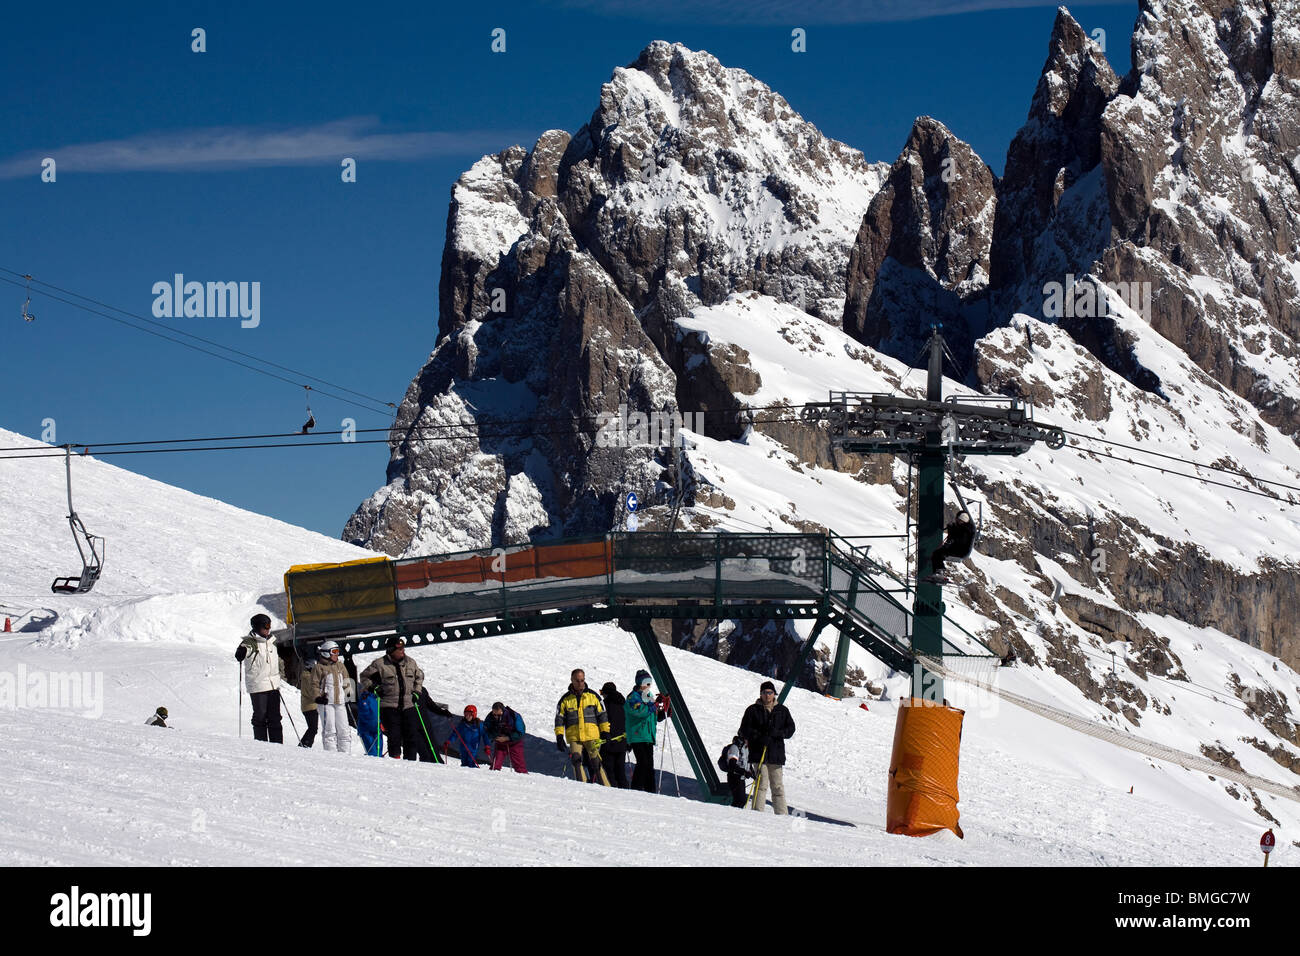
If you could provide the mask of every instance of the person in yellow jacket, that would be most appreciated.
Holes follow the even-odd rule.
[[[588,782],[584,766],[584,757],[592,769],[592,776],[606,786],[610,785],[601,765],[600,750],[602,742],[609,739],[610,726],[601,697],[587,686],[583,669],[575,669],[571,674],[570,686],[557,705],[555,728],[557,750],[568,753],[577,779]]]

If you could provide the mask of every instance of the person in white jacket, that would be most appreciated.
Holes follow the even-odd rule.
[[[246,688],[252,703],[252,725],[255,740],[283,743],[280,690],[280,681],[284,673],[284,665],[271,634],[271,620],[266,614],[257,614],[250,619],[251,632],[242,639],[235,653],[235,658],[243,664]]]
[[[339,658],[339,647],[333,640],[327,640],[318,647],[319,663],[310,673],[318,691],[315,700],[320,717],[323,750],[350,754],[352,737],[347,714],[347,699],[349,679],[344,664]]]

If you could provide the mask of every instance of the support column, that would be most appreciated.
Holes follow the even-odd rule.
[[[931,555],[942,543],[944,528],[944,492],[946,453],[940,430],[926,431],[924,451],[917,456],[918,490],[916,590],[914,602],[913,649],[916,656],[941,656],[943,647],[942,630],[942,589],[938,584],[922,580],[932,574]],[[939,327],[934,326],[931,334],[927,390],[927,401],[942,402],[942,365],[943,353]],[[944,697],[942,678],[937,674],[927,671],[918,660],[913,667],[912,697],[941,704]]]
[[[812,631],[806,640],[798,657],[787,674],[777,699],[777,703],[784,703],[791,689],[795,686],[798,677],[811,654],[822,631],[829,621],[823,617],[818,617]]]
[[[848,660],[848,654],[850,642],[841,632],[837,640],[834,661],[830,678],[827,688],[827,693],[831,696],[841,698],[845,696],[844,691]]]

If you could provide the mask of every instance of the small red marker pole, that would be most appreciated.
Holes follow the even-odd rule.
[[[1269,855],[1275,845],[1275,838],[1273,832],[1270,827],[1263,835],[1260,841],[1260,848],[1264,856],[1264,867],[1267,868]]]

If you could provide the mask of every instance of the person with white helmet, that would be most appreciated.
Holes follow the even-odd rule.
[[[344,664],[339,658],[340,648],[334,640],[327,640],[318,647],[319,662],[311,673],[317,692],[314,699],[319,713],[323,749],[327,752],[351,753],[351,734],[346,707],[347,699],[348,676]]]
[[[308,653],[300,662],[301,668],[298,681],[300,692],[300,708],[304,718],[306,728],[300,739],[299,746],[306,749],[312,749],[319,730],[319,714],[315,700],[317,695],[315,667],[317,662],[317,655]]]

